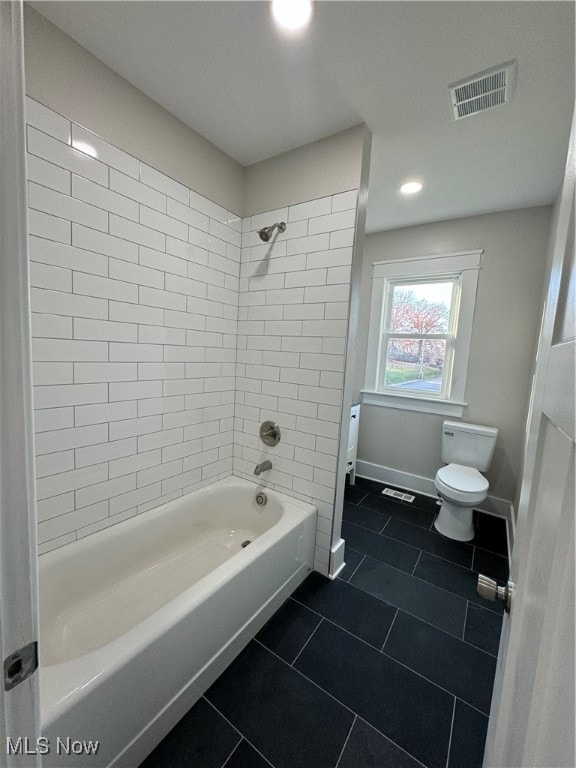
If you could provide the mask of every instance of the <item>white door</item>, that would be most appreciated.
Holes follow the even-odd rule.
[[[575,742],[574,624],[575,620],[574,569],[574,520],[575,426],[574,422],[576,273],[574,249],[575,140],[573,123],[564,184],[554,220],[550,244],[551,268],[539,343],[527,429],[523,476],[519,503],[516,541],[512,555],[511,580],[515,585],[511,612],[504,620],[484,763],[485,768],[515,767],[572,768],[576,767]]]
[[[28,281],[23,62],[22,0],[16,2],[0,2],[0,648],[3,680],[0,695],[0,765],[9,768],[40,765],[40,758],[36,755],[39,733],[38,672],[35,668],[37,629],[37,574],[30,347]]]

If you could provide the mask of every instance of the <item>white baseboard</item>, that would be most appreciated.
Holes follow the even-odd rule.
[[[404,472],[380,465],[358,460],[357,465],[356,472],[358,476],[401,487],[413,491],[434,497],[438,496],[437,495],[433,480],[422,476]]]
[[[358,459],[356,467],[357,476],[403,488],[433,497],[438,496],[433,479],[401,471],[391,468],[364,461]],[[513,540],[514,522],[513,505],[510,501],[489,495],[485,501],[476,508],[482,511],[492,515],[504,518],[507,522],[509,535]]]
[[[340,538],[337,544],[331,548],[330,561],[330,566],[328,576],[329,580],[334,580],[343,569],[345,566],[344,558],[345,546],[345,539]]]

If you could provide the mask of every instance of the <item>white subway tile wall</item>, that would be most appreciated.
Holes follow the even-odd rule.
[[[61,546],[169,501],[231,473],[255,481],[254,465],[269,457],[274,467],[257,481],[317,505],[319,512],[315,568],[327,574],[334,500],[357,192],[353,190],[242,219],[28,98],[29,207],[39,542],[40,553]],[[260,423],[270,418],[282,428],[282,443],[267,449],[258,437]],[[256,230],[280,220],[287,222],[287,229],[265,245]]]
[[[352,190],[242,220],[242,237],[238,329],[234,456],[234,474],[254,480],[254,466],[266,459],[271,459],[273,468],[258,477],[258,482],[314,504],[319,510],[314,567],[323,574],[328,572],[343,389],[351,267],[358,191]],[[281,427],[282,441],[275,447],[266,447],[259,439],[259,425],[266,420],[275,421]],[[286,231],[264,245],[256,230],[278,221],[287,221]]]
[[[27,99],[28,164],[38,513],[40,553],[62,546],[232,473],[233,425],[240,249],[239,218],[36,102]]]

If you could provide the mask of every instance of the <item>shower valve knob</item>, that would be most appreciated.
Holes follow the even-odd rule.
[[[259,433],[261,440],[268,446],[274,447],[280,442],[281,436],[280,427],[271,421],[266,421],[262,423]]]

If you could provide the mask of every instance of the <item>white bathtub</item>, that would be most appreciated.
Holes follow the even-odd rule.
[[[232,477],[92,535],[72,545],[43,555],[40,559],[40,670],[42,729],[50,744],[50,753],[43,758],[43,766],[135,768],[225,668],[312,569],[317,511],[313,506],[266,489],[268,504],[259,507],[255,500],[258,485]],[[97,755],[81,754],[81,742],[100,741]],[[76,741],[76,754],[67,754],[73,744],[67,738]]]

